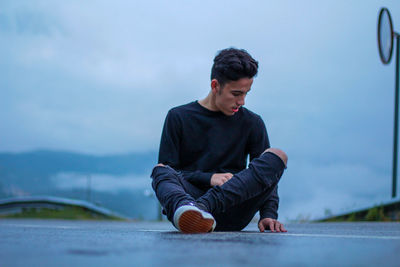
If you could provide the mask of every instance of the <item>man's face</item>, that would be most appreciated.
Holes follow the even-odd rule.
[[[222,88],[216,79],[215,87],[213,88],[213,92],[216,98],[215,104],[219,111],[223,112],[226,116],[231,116],[238,112],[239,108],[245,104],[245,98],[247,94],[250,90],[253,82],[253,79],[246,78],[242,78],[237,81],[233,81],[227,82]]]

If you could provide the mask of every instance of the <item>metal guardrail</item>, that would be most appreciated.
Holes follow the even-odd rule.
[[[79,207],[87,210],[90,212],[100,215],[108,217],[117,217],[123,219],[128,219],[128,218],[107,209],[85,201],[58,197],[48,196],[25,196],[23,197],[16,197],[12,198],[0,199],[0,211],[9,209],[18,208],[51,208],[55,209],[68,206]]]
[[[365,214],[370,210],[374,208],[383,208],[385,213],[388,214],[386,213],[400,212],[400,198],[396,198],[396,199],[388,201],[381,202],[378,204],[376,204],[351,210],[344,212],[339,213],[330,215],[315,219],[312,221],[325,221],[337,218],[341,218],[348,217],[352,214],[358,215],[363,214]]]

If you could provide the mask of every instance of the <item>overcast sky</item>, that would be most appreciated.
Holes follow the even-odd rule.
[[[391,189],[391,167],[393,130],[394,56],[390,65],[385,66],[380,62],[377,47],[377,18],[380,7],[387,6],[391,12],[395,30],[400,33],[400,1],[182,1],[96,1],[0,1],[0,152],[15,152],[45,149],[67,150],[95,154],[112,154],[139,151],[157,151],[163,121],[168,110],[172,107],[205,97],[209,90],[209,76],[213,58],[218,50],[231,46],[247,49],[260,63],[259,73],[247,98],[246,107],[263,116],[272,146],[284,149],[289,155],[289,167],[280,185],[281,209],[284,217],[293,217],[293,209],[296,214],[319,216],[328,208],[335,212],[389,200]]]

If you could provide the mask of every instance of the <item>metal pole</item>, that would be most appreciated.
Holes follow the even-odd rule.
[[[392,183],[392,198],[396,198],[397,184],[397,160],[398,138],[398,121],[399,89],[399,47],[400,35],[396,34],[395,32],[396,40],[396,57],[395,78],[395,104],[394,125],[394,137],[393,158]]]

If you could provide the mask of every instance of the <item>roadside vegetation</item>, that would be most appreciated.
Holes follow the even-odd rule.
[[[26,218],[49,219],[57,219],[80,220],[117,220],[121,221],[125,219],[119,217],[113,216],[109,216],[92,212],[80,207],[66,207],[61,209],[37,208],[22,208],[20,212],[9,214],[0,214],[0,218]]]
[[[387,222],[400,221],[400,210],[396,209],[390,209],[385,210],[385,206],[379,205],[380,206],[375,206],[369,209],[363,210],[342,215],[338,216],[327,216],[327,218],[316,221],[319,222],[355,222],[364,221],[368,222],[374,221]]]

